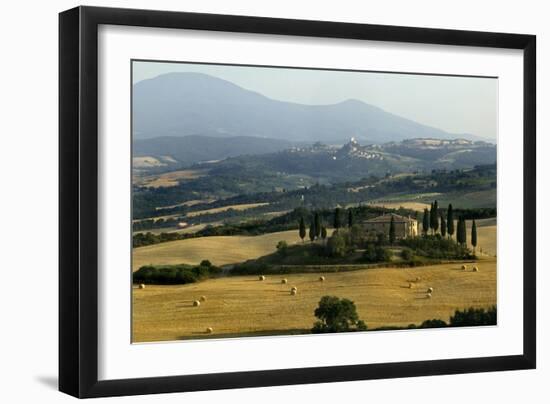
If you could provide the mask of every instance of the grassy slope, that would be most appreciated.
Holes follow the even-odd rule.
[[[326,282],[318,282],[318,274],[298,274],[285,276],[289,281],[286,286],[280,283],[281,277],[269,277],[263,282],[252,276],[218,278],[195,284],[179,286],[147,286],[144,290],[134,289],[133,298],[134,305],[133,330],[135,342],[226,336],[287,334],[308,332],[314,321],[313,312],[321,296],[329,294],[349,298],[356,303],[360,317],[365,320],[370,328],[394,325],[405,326],[411,323],[419,324],[424,320],[434,318],[447,320],[456,308],[485,307],[496,304],[496,260],[488,257],[479,263],[480,272],[462,271],[459,264],[450,264],[406,269],[382,268],[332,274],[325,274]],[[191,302],[203,295],[208,299],[199,307],[193,307]],[[408,281],[418,276],[422,278],[412,289],[408,289]],[[425,291],[429,286],[434,288],[433,298],[425,298]],[[297,286],[298,294],[292,297],[289,292],[291,286]],[[212,335],[204,333],[208,326],[215,330]]]
[[[280,232],[251,237],[243,236],[220,236],[174,241],[133,249],[133,270],[137,270],[140,266],[150,264],[177,264],[182,263],[197,264],[204,259],[209,259],[214,265],[222,265],[240,262],[269,254],[275,251],[277,242],[283,240],[290,244],[300,242],[297,229],[288,231]],[[496,255],[496,219],[483,219],[478,221],[478,247],[482,248],[484,253],[492,256]],[[470,239],[470,221],[468,221],[467,238]]]
[[[133,250],[133,271],[146,264],[177,264],[181,263],[198,264],[202,259],[207,259],[216,265],[222,265],[240,262],[272,253],[276,248],[277,241],[284,240],[290,244],[300,242],[297,229],[283,232],[271,233],[258,236],[217,236],[175,241],[137,248]]]

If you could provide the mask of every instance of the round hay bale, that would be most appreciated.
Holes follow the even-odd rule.
[[[194,301],[193,302],[193,306],[196,307],[200,306],[201,302],[200,304],[200,301],[196,300]]]
[[[325,280],[325,276],[320,276],[319,279],[319,281],[324,282]]]
[[[138,288],[139,286],[139,289],[145,289],[145,284],[139,284]]]
[[[467,266],[466,265],[462,265],[461,269],[463,270],[467,270]]]
[[[288,282],[289,281],[285,278],[286,279],[282,279],[281,282],[283,284],[287,284]]]
[[[432,294],[431,293],[427,293],[426,296],[427,299],[431,299],[432,298]]]
[[[428,295],[429,294],[433,293],[433,287],[429,287],[427,290]]]
[[[291,291],[297,291],[297,287],[293,286],[291,289]]]
[[[263,281],[267,278],[265,276],[261,275],[260,274],[259,279],[261,281]]]
[[[208,299],[205,298],[207,297],[205,296],[204,295],[200,297],[200,301],[203,302],[204,302]]]
[[[413,284],[409,282],[408,284],[408,288],[410,289],[413,288]]]
[[[294,296],[295,295],[297,294],[297,290],[295,289],[291,289],[290,294]]]
[[[474,266],[473,268],[473,272],[478,272],[479,270],[477,266]]]
[[[213,332],[213,328],[211,327],[207,327],[206,331],[209,335],[210,334]]]

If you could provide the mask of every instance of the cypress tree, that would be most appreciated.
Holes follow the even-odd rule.
[[[334,212],[334,227],[336,230],[340,228],[341,227],[340,216],[340,208],[336,208]]]
[[[432,202],[430,207],[429,214],[429,220],[428,218],[429,223],[429,227],[432,231],[432,235],[434,231],[434,205]]]
[[[447,228],[447,226],[444,215],[442,214],[440,218],[441,220],[441,224],[440,229],[441,227],[441,236],[444,237],[445,237]]]
[[[299,227],[299,235],[303,243],[305,236],[306,238],[306,230],[305,223],[303,217],[301,217]]]
[[[325,226],[322,226],[321,232],[321,236],[324,241],[327,237],[327,230]]]
[[[316,238],[319,238],[321,234],[321,228],[320,217],[318,212],[315,212],[314,217],[315,235]]]
[[[460,216],[458,221],[457,228],[457,241],[460,245],[464,246],[465,245],[467,241],[466,232],[466,224],[465,220],[463,216]]]
[[[473,251],[475,256],[475,254],[477,243],[477,228],[475,220],[475,218],[472,223],[471,234],[471,244],[473,247]]]
[[[311,242],[313,242],[315,238],[315,228],[313,220],[310,225],[309,232],[309,237]]]
[[[392,245],[394,244],[396,235],[395,234],[395,230],[394,217],[393,214],[390,221],[389,234],[389,239],[390,245]]]
[[[453,210],[452,204],[449,204],[447,212],[447,232],[450,238],[454,237],[453,236],[455,231],[454,227],[454,223]]]
[[[434,201],[433,210],[434,210],[433,215],[433,223],[434,233],[437,233],[439,226],[439,219],[438,208],[438,204],[437,200]]]
[[[351,208],[348,211],[348,226],[350,229],[353,225],[354,220],[353,216],[353,212]]]
[[[430,227],[430,221],[429,212],[427,208],[425,208],[423,216],[422,229],[424,235],[427,235]]]

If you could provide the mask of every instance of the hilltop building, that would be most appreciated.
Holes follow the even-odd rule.
[[[393,216],[395,229],[396,238],[399,239],[410,237],[414,237],[418,235],[418,225],[416,220],[409,217],[406,217],[391,213],[393,214],[386,214],[367,220],[362,223],[368,234],[374,237],[380,233],[387,235],[389,231],[391,219]]]

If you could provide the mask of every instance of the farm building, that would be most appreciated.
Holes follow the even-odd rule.
[[[391,219],[393,217],[395,229],[395,234],[397,239],[409,237],[414,237],[418,235],[418,229],[417,220],[395,214],[387,214],[367,220],[362,223],[368,233],[374,236],[380,233],[387,235],[389,232]]]

